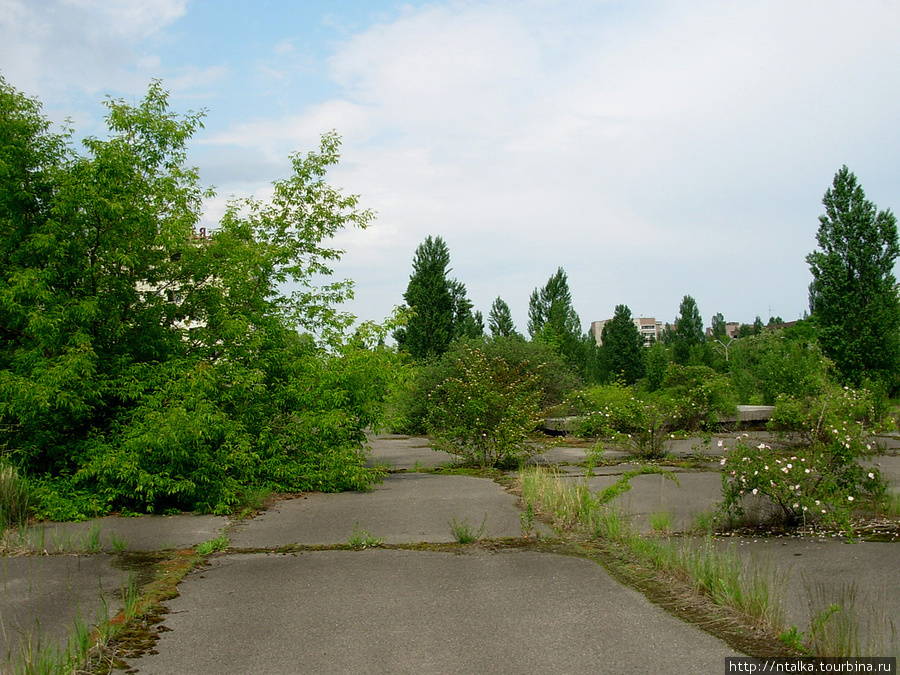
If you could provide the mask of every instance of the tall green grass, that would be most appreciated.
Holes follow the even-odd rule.
[[[6,465],[0,462],[0,531],[12,528],[21,528],[26,525],[31,511],[31,501],[26,482],[18,473],[14,467]]]

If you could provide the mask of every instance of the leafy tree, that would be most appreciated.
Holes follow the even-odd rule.
[[[413,269],[404,298],[412,313],[405,327],[398,329],[394,335],[399,347],[417,359],[444,354],[454,336],[454,295],[447,275],[450,258],[449,250],[442,237],[429,237],[416,248]]]
[[[186,164],[186,143],[202,121],[199,114],[179,116],[168,111],[167,94],[156,81],[138,106],[107,100],[109,139],[87,138],[83,155],[71,146],[68,135],[53,134],[38,106],[0,79],[0,387],[0,420],[5,432],[0,450],[59,504],[66,494],[92,493],[91,510],[101,512],[114,508],[154,511],[177,508],[228,512],[248,485],[265,485],[281,491],[365,488],[375,476],[364,467],[363,429],[376,421],[369,390],[350,391],[362,370],[377,383],[385,376],[376,359],[363,358],[335,338],[349,321],[332,308],[352,291],[348,281],[317,287],[312,284],[341,253],[322,244],[345,225],[365,226],[373,215],[324,181],[326,170],[338,160],[339,137],[323,135],[318,152],[292,156],[292,176],[275,183],[272,201],[231,200],[218,227],[206,237],[194,236],[203,194],[196,170]],[[278,290],[288,280],[302,289],[286,298]],[[329,351],[297,329],[331,340]]]
[[[679,316],[676,321],[672,335],[673,357],[674,362],[681,365],[688,365],[691,360],[692,352],[697,353],[695,347],[704,343],[705,339],[702,319],[695,300],[689,295],[685,295],[680,305]]]
[[[713,340],[720,340],[724,341],[727,335],[727,329],[724,317],[721,313],[716,313],[711,320],[711,334]]]
[[[828,189],[823,199],[825,214],[820,216],[817,237],[819,250],[810,253],[806,259],[814,278],[810,286],[810,311],[819,328],[819,340],[826,355],[833,360],[843,380],[856,386],[866,377],[888,380],[895,378],[900,362],[900,303],[893,269],[900,250],[895,216],[889,211],[880,211],[866,197],[854,174],[845,166],[835,174],[832,187]]]
[[[632,320],[630,309],[625,305],[618,305],[615,309],[613,318],[604,325],[601,337],[601,353],[604,364],[611,377],[617,381],[622,380],[626,384],[633,384],[643,376],[645,368],[643,338],[639,330]]]
[[[581,331],[581,321],[574,309],[566,275],[562,268],[558,268],[557,272],[552,275],[544,287],[533,291],[529,303],[529,318],[528,329],[532,338],[552,345],[578,371],[584,373],[586,365],[586,355],[587,341]]]
[[[492,337],[514,337],[518,335],[512,318],[510,309],[507,303],[498,296],[494,301],[488,316],[488,324]]]
[[[483,317],[480,311],[472,312],[473,304],[468,300],[465,285],[454,278],[449,284],[453,309],[453,339],[467,338],[474,339],[484,335],[484,324]]]

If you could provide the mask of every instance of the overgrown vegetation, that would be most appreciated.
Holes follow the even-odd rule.
[[[147,512],[177,510],[230,511],[250,486],[282,491],[366,489],[377,476],[364,467],[363,428],[377,423],[378,403],[390,378],[391,350],[340,337],[349,320],[333,308],[352,291],[349,281],[315,286],[342,253],[326,244],[342,227],[365,227],[373,215],[324,181],[327,170],[338,161],[339,138],[326,133],[317,152],[292,156],[293,174],[274,183],[272,200],[231,199],[220,222],[204,236],[196,232],[204,190],[195,169],[186,162],[186,142],[201,125],[202,114],[175,115],[168,110],[167,93],[155,82],[138,105],[108,99],[108,139],[86,138],[82,154],[74,149],[71,133],[53,133],[38,106],[0,79],[0,261],[0,424],[4,430],[0,458],[28,479],[37,516],[67,519],[103,514],[112,509]],[[279,290],[288,281],[298,290],[288,297]]]

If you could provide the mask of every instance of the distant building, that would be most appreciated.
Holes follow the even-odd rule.
[[[635,317],[632,320],[643,338],[645,347],[658,340],[663,327],[663,323],[654,319],[656,318],[640,317]],[[598,346],[602,346],[602,332],[603,328],[611,319],[592,322],[590,331]]]

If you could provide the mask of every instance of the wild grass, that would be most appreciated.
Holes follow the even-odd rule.
[[[357,522],[354,527],[354,530],[349,539],[348,544],[351,548],[359,550],[368,548],[381,546],[384,542],[384,538],[377,538],[373,536],[365,530],[360,530]]]
[[[199,544],[196,549],[198,555],[206,557],[216,552],[223,551],[228,547],[230,540],[227,536],[223,535]]]
[[[460,544],[469,544],[481,539],[484,534],[488,514],[486,512],[480,526],[476,531],[471,525],[470,527],[467,517],[459,524],[453,516],[449,523],[451,534],[456,542]]]
[[[16,529],[26,527],[32,506],[26,481],[20,477],[17,470],[13,467],[0,462],[0,532],[12,528]]]
[[[867,598],[862,598],[855,581],[837,582],[819,579],[811,580],[804,576],[803,580],[811,621],[804,638],[807,649],[815,655],[825,657],[900,656],[900,642],[894,622],[888,617],[885,609]]]

